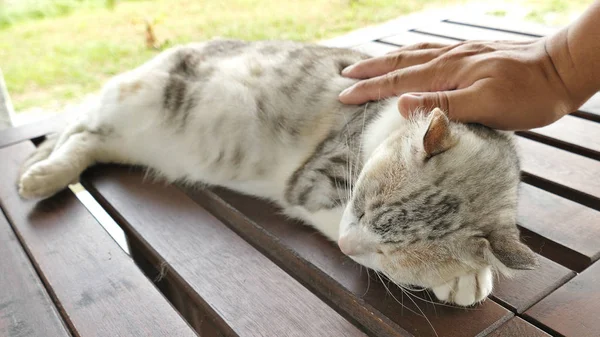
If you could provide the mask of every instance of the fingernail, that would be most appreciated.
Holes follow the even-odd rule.
[[[400,96],[399,105],[399,109],[401,114],[405,117],[407,117],[413,113],[421,104],[421,95],[417,93],[406,93]]]
[[[341,74],[344,76],[348,75],[355,67],[355,65],[351,65],[347,67],[342,70]]]
[[[339,97],[344,97],[348,95],[351,91],[353,87],[349,87],[342,91],[339,95]]]

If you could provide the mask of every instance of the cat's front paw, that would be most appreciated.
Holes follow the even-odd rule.
[[[45,198],[51,196],[64,188],[71,182],[72,178],[64,168],[60,166],[51,164],[47,161],[42,161],[34,164],[24,172],[19,181],[18,186],[19,193],[23,198],[28,199]]]
[[[440,301],[465,306],[470,306],[482,301],[492,292],[493,284],[493,275],[490,267],[486,267],[474,273],[458,277],[451,281],[442,285],[432,288],[433,292]]]

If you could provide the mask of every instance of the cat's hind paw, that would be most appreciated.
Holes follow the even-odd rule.
[[[455,304],[462,306],[471,306],[484,300],[492,292],[493,284],[493,274],[490,267],[486,267],[474,273],[458,277],[451,281],[439,286],[432,288],[433,292],[440,301]]]

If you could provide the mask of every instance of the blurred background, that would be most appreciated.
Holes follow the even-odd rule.
[[[238,0],[26,0],[0,0],[0,65],[17,114],[58,110],[100,88],[101,84],[111,76],[139,65],[168,46],[193,41],[200,41],[219,36],[254,40],[259,39],[288,39],[304,41],[317,41],[415,12],[448,6],[474,8],[485,14],[532,22],[550,26],[561,26],[570,22],[591,4],[592,0],[455,1],[449,0]]]

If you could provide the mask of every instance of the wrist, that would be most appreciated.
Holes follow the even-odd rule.
[[[544,42],[545,51],[551,62],[555,72],[559,79],[566,96],[563,103],[564,114],[573,112],[586,102],[599,89],[594,81],[590,81],[588,72],[586,72],[585,65],[580,64],[573,54],[569,39],[569,26],[555,34],[546,38]]]

